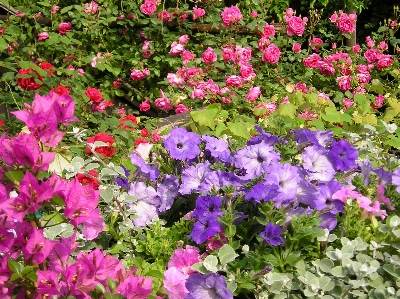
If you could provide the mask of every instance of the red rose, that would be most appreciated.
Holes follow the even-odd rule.
[[[64,95],[69,95],[69,91],[67,87],[60,85],[59,85],[54,89],[53,89],[55,93],[59,95],[59,96]]]
[[[138,122],[137,121],[136,117],[130,114],[129,114],[119,120],[120,126],[122,128],[128,130],[133,130],[135,129]],[[128,122],[131,122],[136,125],[133,125],[130,123]]]
[[[3,120],[0,120],[0,127],[3,126],[5,126],[5,124]]]
[[[141,136],[144,137],[148,137],[149,135],[149,133],[147,129],[145,128],[144,127],[141,131]]]
[[[60,23],[58,30],[59,34],[65,34],[72,29],[72,24],[69,22],[65,23],[64,21],[64,23]]]
[[[18,72],[19,75],[29,75],[32,77],[28,78],[18,78],[17,76],[17,83],[22,89],[30,91],[38,89],[41,87],[42,83],[41,81],[43,77],[40,76],[34,69],[30,68],[26,69],[28,70],[20,69]],[[37,82],[40,81],[41,83]]]
[[[85,93],[90,100],[91,101],[95,103],[100,103],[102,101],[103,97],[99,90],[95,88],[88,87]]]
[[[81,184],[82,185],[87,185],[91,184],[93,187],[93,189],[98,189],[99,185],[99,182],[95,179],[84,174],[77,174],[77,179]],[[90,175],[97,178],[98,177],[98,173],[96,171],[92,170],[91,170],[87,173]]]
[[[43,70],[47,71],[48,69],[47,75],[49,76],[53,76],[51,75],[55,72],[55,68],[51,63],[47,62],[41,62],[39,65],[39,67]]]
[[[109,136],[108,134],[100,132],[94,136],[87,139],[86,143],[93,143],[97,141],[101,141],[107,143],[108,145],[109,146],[105,146],[97,147],[94,151],[107,158],[109,158],[113,156],[116,151],[116,149],[112,147],[115,142],[112,136]],[[90,148],[86,148],[86,152],[87,154],[91,154],[91,152]]]

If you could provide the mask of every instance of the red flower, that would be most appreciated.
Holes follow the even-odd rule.
[[[134,143],[134,148],[135,148],[140,144],[144,144],[151,143],[146,139],[142,138],[138,138]]]
[[[147,129],[145,128],[144,127],[141,131],[141,136],[144,137],[148,137],[149,135],[149,133]]]
[[[34,69],[30,68],[29,68],[25,70],[21,68],[18,72],[19,75],[29,75],[32,77],[28,78],[18,78],[17,76],[17,83],[22,89],[30,91],[35,90],[40,88],[42,84],[41,80],[42,80],[43,77],[38,74]],[[41,83],[38,83],[39,80]]]
[[[41,62],[39,65],[39,67],[43,70],[47,71],[48,70],[47,74],[48,76],[52,76],[55,71],[55,68],[51,63],[47,62]]]
[[[112,147],[115,142],[112,136],[110,136],[106,133],[100,132],[94,136],[87,139],[87,143],[93,143],[97,141],[101,141],[106,143],[109,145],[107,146],[96,147],[95,151],[96,152],[104,157],[109,158],[113,156],[116,151],[116,149]],[[90,148],[86,148],[86,152],[87,154],[91,154],[91,152]]]
[[[64,95],[69,95],[69,91],[67,87],[60,85],[59,85],[54,89],[53,89],[55,93],[59,95],[59,96]]]
[[[133,124],[137,125],[137,122],[138,124],[136,117],[130,114],[129,114],[119,120],[120,126],[122,128],[128,130],[133,130],[137,127],[135,126],[134,126],[129,122],[135,123]]]
[[[98,89],[94,88],[88,87],[85,92],[85,93],[90,100],[91,101],[95,103],[100,103],[102,101],[103,97],[101,93]]]
[[[3,126],[5,126],[5,124],[3,120],[0,120],[0,127]]]
[[[99,182],[95,179],[84,174],[77,174],[77,180],[83,185],[87,185],[91,184],[93,187],[93,189],[98,189],[99,185]],[[98,173],[96,171],[92,170],[91,170],[87,173],[90,175],[97,178],[98,177]]]

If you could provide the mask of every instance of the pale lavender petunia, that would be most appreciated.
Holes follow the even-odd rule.
[[[320,182],[327,182],[333,179],[336,172],[332,163],[328,155],[328,151],[323,148],[315,146],[307,146],[302,154],[303,162],[303,167],[308,171],[309,179],[312,180],[316,180]]]
[[[179,183],[178,178],[172,175],[166,175],[166,176],[162,183],[157,186],[157,192],[160,199],[160,204],[159,208],[158,208],[160,212],[164,212],[170,209],[171,208],[174,201],[178,194]]]
[[[133,223],[135,226],[142,227],[146,226],[147,222],[150,222],[154,217],[159,215],[158,214],[157,207],[151,204],[149,204],[143,201],[139,201],[134,204],[131,205],[131,210],[135,211],[135,216],[137,216],[137,218],[133,219]]]
[[[261,143],[244,147],[237,152],[234,157],[234,162],[236,167],[246,170],[245,178],[249,178],[252,179],[260,176],[266,173],[268,167],[273,163],[277,162],[280,158],[280,154],[274,151],[274,147],[265,143],[267,142],[263,141]]]
[[[156,190],[151,186],[147,186],[146,183],[142,182],[138,181],[140,182],[135,182],[131,183],[130,188],[128,192],[128,194],[133,196],[135,197],[137,201],[143,201],[149,204],[153,205],[157,207],[160,205],[161,201],[159,197],[156,195],[158,195]]]
[[[201,141],[199,135],[191,132],[187,132],[185,128],[174,127],[170,132],[170,134],[164,142],[164,146],[169,152],[172,158],[182,160],[189,159],[193,159],[200,154],[200,149],[199,145]]]
[[[186,282],[186,287],[189,292],[183,299],[233,299],[233,293],[227,289],[227,284],[223,276],[216,273],[206,274],[195,273],[190,275]]]
[[[133,151],[129,157],[133,165],[137,166],[137,169],[135,173],[137,175],[143,176],[153,182],[155,182],[158,177],[160,173],[157,167],[152,166],[147,164],[145,160],[137,154]]]
[[[224,139],[220,138],[216,138],[211,136],[206,135],[202,135],[202,140],[206,142],[205,149],[205,150],[209,152],[212,157],[217,158],[221,157],[226,154],[225,153],[227,150],[229,153],[229,149],[228,144]]]
[[[198,191],[201,184],[205,181],[208,176],[212,171],[210,168],[210,164],[207,160],[205,163],[198,163],[197,165],[188,167],[182,171],[182,182],[179,191],[182,194],[188,194],[194,191]]]

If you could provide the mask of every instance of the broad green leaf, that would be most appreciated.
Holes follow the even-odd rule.
[[[291,103],[287,103],[285,104],[280,106],[276,111],[277,114],[288,117],[292,119],[294,119],[296,115],[297,108],[298,107]]]
[[[240,121],[236,122],[228,122],[227,126],[233,135],[244,139],[249,139],[250,135],[250,133],[247,129],[247,128],[246,124]]]
[[[220,249],[218,253],[218,256],[221,264],[224,265],[235,260],[239,255],[235,253],[234,249],[229,245],[228,244],[224,244]]]
[[[346,277],[346,275],[342,266],[337,266],[331,269],[331,274],[336,277]]]
[[[20,273],[22,271],[23,267],[23,265],[14,260],[10,258],[8,260],[8,268],[14,272],[16,273]]]
[[[4,39],[3,37],[0,37],[0,51],[3,51],[7,49],[8,48],[8,44]]]
[[[210,255],[206,257],[203,262],[203,266],[209,271],[213,273],[216,273],[218,271],[217,264],[218,266],[218,261],[217,257],[213,255]]]
[[[189,112],[194,121],[197,123],[201,126],[206,126],[214,130],[215,126],[215,119],[217,116],[220,109],[217,103],[208,106],[207,109],[203,110]]]

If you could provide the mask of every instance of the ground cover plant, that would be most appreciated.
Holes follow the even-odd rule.
[[[397,52],[398,9],[393,18],[359,45],[347,48],[343,42],[355,29],[356,15],[338,11],[330,14],[329,25],[321,25],[319,12],[312,10],[309,16],[299,16],[290,8],[280,13],[282,27],[274,26],[251,6],[216,6],[206,1],[202,6],[146,0],[117,6],[111,2],[94,2],[64,7],[43,1],[21,10],[1,23],[0,49],[2,57],[2,102],[7,107],[0,123],[0,221],[0,297],[13,298],[396,298],[400,296],[399,227],[400,171],[398,114],[399,69]],[[157,128],[157,119],[142,115],[152,107],[162,116],[190,112],[191,122],[184,127]],[[124,95],[139,102],[138,111],[113,106],[112,98]],[[201,24],[211,24],[218,32],[198,32]]]

